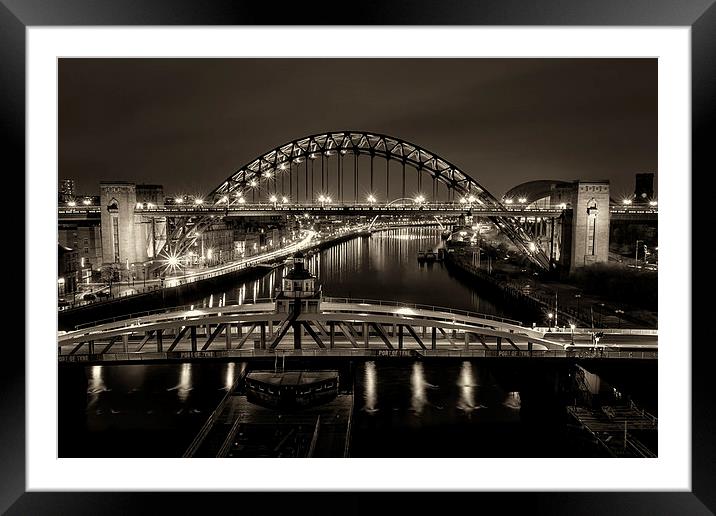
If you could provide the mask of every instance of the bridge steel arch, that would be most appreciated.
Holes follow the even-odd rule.
[[[341,183],[341,166],[344,155],[354,155],[353,194],[357,201],[358,177],[358,156],[370,156],[370,188],[374,188],[374,159],[378,158],[386,161],[386,195],[390,195],[389,166],[390,161],[396,161],[402,164],[402,197],[406,197],[406,166],[417,170],[418,188],[422,192],[422,178],[432,179],[432,199],[437,198],[441,187],[447,194],[449,201],[465,203],[465,211],[469,214],[469,206],[474,204],[505,210],[501,202],[465,171],[437,154],[408,141],[378,133],[358,131],[339,131],[311,135],[296,139],[278,146],[246,163],[208,194],[205,200],[216,206],[233,206],[255,195],[256,191],[272,192],[278,195],[278,181],[286,182],[286,174],[292,182],[293,170],[304,164],[305,172],[304,192],[307,198],[310,184],[311,201],[315,203],[314,162],[321,161],[321,186],[325,188],[324,163],[331,158],[338,160],[337,177],[339,192],[345,187],[345,177]],[[550,262],[543,250],[532,245],[529,236],[515,217],[497,216],[489,218],[507,237],[539,267],[549,270]],[[164,255],[180,255],[193,244],[197,234],[212,223],[212,219],[206,216],[197,218],[190,229],[187,222],[177,227],[167,240]],[[311,162],[311,180],[307,171]]]

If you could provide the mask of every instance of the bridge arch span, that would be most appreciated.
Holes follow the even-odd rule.
[[[317,161],[323,168],[325,161],[333,158],[340,160],[346,156],[369,156],[372,162],[375,158],[401,163],[418,171],[420,183],[421,175],[433,180],[433,198],[438,193],[437,189],[441,186],[446,190],[450,200],[474,197],[474,202],[491,206],[499,205],[499,201],[466,172],[443,157],[416,144],[386,134],[358,131],[339,131],[311,135],[296,139],[278,146],[248,162],[232,174],[207,196],[215,203],[227,202],[231,204],[237,202],[237,194],[244,195],[256,188],[271,192],[277,181],[294,167],[302,165],[307,168],[309,163],[315,168]],[[427,186],[421,190],[421,183],[417,189],[428,195]],[[404,188],[401,197],[407,197]],[[323,189],[326,185],[322,174]],[[358,192],[353,189],[354,199]],[[372,183],[371,190],[376,187]]]
[[[305,136],[280,145],[247,162],[207,195],[204,201],[216,206],[231,206],[251,202],[301,202],[301,192],[305,204],[359,202],[359,184],[369,184],[369,203],[376,186],[376,175],[385,182],[385,201],[391,200],[391,186],[396,197],[406,198],[408,194],[415,195],[416,202],[441,200],[463,204],[468,214],[472,205],[505,210],[503,204],[467,172],[441,156],[416,144],[385,134],[360,131],[338,131]],[[494,216],[488,218],[534,263],[545,270],[550,267],[550,260],[541,248],[535,246],[517,218],[510,216]],[[181,255],[197,238],[181,225],[171,235],[168,243],[175,255]],[[359,159],[362,155],[370,158],[370,181],[359,181]],[[408,167],[416,171],[416,189],[412,193],[406,190],[406,171]],[[347,175],[353,184],[348,184],[343,163],[344,157],[354,155],[352,173]],[[398,176],[399,191],[395,191],[395,171],[391,173],[390,162],[399,162],[402,166],[402,175]],[[376,173],[374,162],[377,157],[386,162],[384,178]],[[195,221],[195,236],[212,221],[206,217]],[[331,160],[337,160],[333,175],[329,166]],[[353,194],[351,200],[345,197],[345,189]],[[168,246],[163,253],[169,257]],[[317,168],[320,172],[320,182],[317,178]],[[423,184],[424,179],[432,184]]]

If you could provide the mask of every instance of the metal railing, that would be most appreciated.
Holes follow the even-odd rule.
[[[181,305],[170,307],[166,307],[139,312],[135,312],[97,320],[76,325],[74,329],[79,330],[113,322],[126,321],[134,320],[134,322],[141,318],[164,313],[168,314],[167,319],[175,319],[178,312],[194,310],[202,310],[212,312],[231,313],[241,307],[250,307],[260,303],[273,302],[273,298],[252,298],[251,302],[247,302],[239,304],[226,305],[221,307],[205,307],[194,304]],[[241,313],[250,313],[250,310],[241,310]],[[164,319],[157,319],[156,322],[160,322]]]
[[[601,328],[577,327],[573,330],[568,327],[548,327],[541,326],[531,328],[538,332],[565,335],[589,335],[599,331],[607,335],[613,334],[622,335],[633,335],[654,336],[658,336],[658,329],[633,329],[627,328],[623,329],[617,328]]]
[[[658,359],[658,351],[625,351],[557,350],[496,350],[478,349],[466,350],[448,349],[424,350],[419,348],[398,350],[378,349],[328,349],[294,350],[280,349],[275,351],[255,349],[241,350],[220,350],[161,352],[120,353],[61,355],[57,358],[59,362],[100,362],[170,360],[187,360],[209,358],[259,358],[274,357],[277,352],[294,357],[346,357],[350,358],[369,357],[394,357],[475,358],[556,358],[589,359]]]
[[[184,458],[193,457],[198,448],[203,442],[206,436],[213,426],[219,416],[222,412],[240,381],[245,377],[246,370],[239,373],[225,395],[215,409],[211,414],[187,449],[182,456]]]
[[[195,305],[182,305],[115,316],[80,324],[75,326],[76,331],[110,323],[123,321],[129,324],[119,327],[129,327],[140,322],[142,318],[165,313],[167,317],[154,320],[150,322],[162,322],[166,320],[175,320],[182,312],[195,310],[207,312],[203,314],[186,314],[182,317],[195,317],[199,315],[210,315],[217,313],[228,315],[235,313],[248,314],[252,313],[251,306],[261,303],[274,302],[272,297],[252,299],[250,303],[235,304],[209,308]],[[321,300],[326,303],[368,305],[364,308],[369,309],[370,305],[396,307],[447,313],[455,315],[486,319],[511,325],[522,326],[520,321],[498,316],[439,306],[386,300],[338,297],[325,297]]]
[[[439,312],[444,312],[456,315],[487,319],[514,325],[518,326],[522,326],[522,322],[515,320],[490,314],[487,314],[439,306],[387,300],[365,299],[338,297],[324,297],[321,301],[328,302],[348,304],[350,303],[357,304],[363,303],[369,305],[388,306],[409,308]]]
[[[308,458],[313,457],[320,429],[321,422],[320,413],[317,417],[311,441],[307,455]]]

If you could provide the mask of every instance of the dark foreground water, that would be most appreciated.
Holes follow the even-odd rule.
[[[371,361],[325,363],[326,367],[339,368],[343,385],[354,385],[355,401],[351,453],[354,457],[591,456],[601,453],[569,425],[565,407],[586,394],[573,380],[578,367],[572,362],[511,359],[451,360],[384,359]],[[59,367],[59,454],[63,457],[180,457],[242,368],[271,368],[274,364],[209,362],[205,361],[189,364],[82,366]],[[326,296],[395,300],[457,308],[505,316],[524,321],[531,317],[501,300],[491,299],[452,275],[441,264],[417,265],[416,252],[439,244],[439,230],[406,228],[345,242],[310,258],[308,267],[317,272]],[[656,413],[656,362],[624,362],[609,364],[584,364],[594,375],[591,384],[595,391],[586,395],[599,403],[611,403],[615,397],[631,396],[652,413]],[[283,271],[279,269],[257,281],[229,286],[206,298],[195,299],[197,306],[249,301],[269,296]],[[287,362],[287,369],[315,367],[315,363]]]

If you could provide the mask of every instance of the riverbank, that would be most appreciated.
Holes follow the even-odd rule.
[[[508,263],[496,263],[489,272],[474,264],[470,255],[462,253],[448,253],[445,264],[452,269],[461,271],[483,288],[488,288],[495,293],[534,311],[537,320],[533,321],[538,326],[552,326],[568,327],[570,323],[584,327],[658,328],[658,318],[656,312],[624,304],[616,305],[603,297],[586,291],[571,283],[536,276],[529,271]]]

